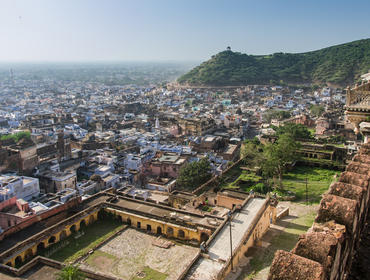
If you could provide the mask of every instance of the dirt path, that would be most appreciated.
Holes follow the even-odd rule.
[[[318,205],[305,205],[300,203],[284,202],[280,202],[279,207],[290,207],[290,214],[277,222],[277,224],[271,226],[268,232],[263,237],[261,246],[255,246],[249,249],[246,256],[241,261],[235,272],[228,275],[227,280],[242,280],[251,279],[258,280],[267,279],[270,267],[275,251],[279,249],[290,251],[295,245],[300,235],[307,231],[311,226],[318,209]]]

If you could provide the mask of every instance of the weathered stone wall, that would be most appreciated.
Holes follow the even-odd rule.
[[[339,178],[338,182],[333,183],[330,187],[328,192],[324,194],[320,204],[319,210],[314,223],[307,233],[302,235],[295,247],[291,252],[287,252],[280,250],[276,252],[270,270],[268,280],[274,280],[283,279],[287,280],[292,279],[328,279],[332,280],[341,279],[348,279],[354,253],[359,243],[359,237],[364,228],[366,218],[368,213],[370,193],[369,189],[370,173],[370,144],[364,144],[358,153],[349,164]]]

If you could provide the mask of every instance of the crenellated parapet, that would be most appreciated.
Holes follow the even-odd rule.
[[[270,270],[268,280],[286,280],[293,279],[297,280],[322,279],[338,280],[347,279],[351,268],[354,253],[359,244],[359,237],[364,228],[367,215],[370,204],[370,192],[369,188],[370,180],[370,144],[363,144],[359,152],[341,175],[338,181],[333,183],[321,201],[317,216],[313,225],[306,234],[302,235],[294,248],[291,252],[287,252],[280,250],[276,252]]]

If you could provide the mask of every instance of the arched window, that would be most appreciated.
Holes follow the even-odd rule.
[[[179,230],[178,233],[178,237],[180,238],[184,238],[185,236],[185,232],[183,230]]]
[[[56,239],[56,237],[55,236],[51,236],[48,241],[49,244],[55,243]]]

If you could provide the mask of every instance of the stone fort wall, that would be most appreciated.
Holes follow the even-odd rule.
[[[301,235],[299,240],[294,248],[289,252],[278,250],[275,254],[270,270],[268,280],[279,280],[300,279],[304,280],[317,279],[324,279],[337,280],[348,279],[355,250],[359,247],[359,237],[364,227],[370,204],[369,200],[370,196],[369,186],[370,176],[370,143],[363,145],[358,153],[347,166],[345,171],[340,175],[339,180],[331,185],[327,193],[323,195],[317,215],[314,223],[307,233]]]

